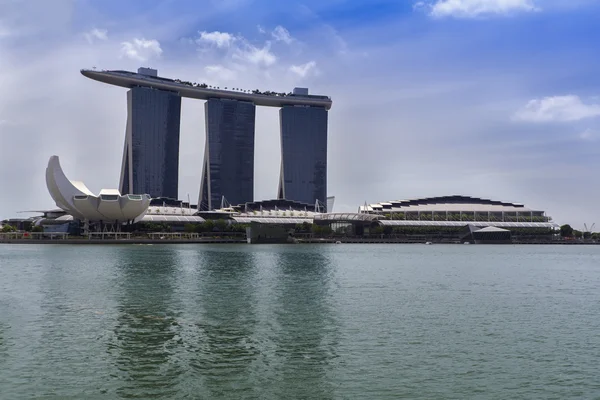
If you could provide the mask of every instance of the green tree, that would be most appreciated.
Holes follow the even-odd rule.
[[[215,226],[215,224],[213,220],[206,220],[206,221],[199,225],[199,232],[212,232]]]
[[[380,235],[384,233],[384,227],[382,226],[377,226],[371,229],[371,234]]]
[[[315,224],[312,225],[312,230],[313,234],[318,236],[319,235],[322,233],[322,230],[320,226]]]
[[[187,233],[192,233],[196,232],[197,226],[196,224],[185,224],[184,227],[184,231]]]
[[[10,225],[3,225],[2,230],[3,233],[7,233],[14,232],[16,229]]]
[[[561,237],[572,237],[574,232],[573,228],[569,225],[567,224],[560,226],[560,233]]]
[[[216,226],[218,231],[220,232],[224,232],[226,231],[228,226],[228,222],[226,220],[222,219],[218,219],[217,221],[216,219],[215,226]]]

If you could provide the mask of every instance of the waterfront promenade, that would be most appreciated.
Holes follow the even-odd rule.
[[[20,233],[0,234],[0,244],[57,244],[74,245],[81,244],[85,245],[130,244],[238,244],[247,243],[246,235],[242,234],[232,236],[231,233],[207,235],[202,235],[191,233],[174,233],[158,232],[135,236],[127,233],[118,234],[110,233],[92,235],[85,237],[71,236],[63,234]],[[420,235],[399,237],[382,235],[361,237],[319,237],[307,235],[298,235],[297,244],[422,244],[428,242],[434,244],[462,244],[459,240],[452,238],[443,238]],[[554,238],[525,238],[515,237],[510,244],[515,245],[600,245],[599,241],[593,240]]]

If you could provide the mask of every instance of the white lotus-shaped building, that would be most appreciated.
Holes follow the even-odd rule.
[[[51,156],[46,171],[46,184],[51,196],[58,207],[74,217],[82,220],[110,222],[114,223],[137,222],[143,218],[147,211],[150,204],[150,196],[146,194],[138,195],[122,195],[117,189],[102,189],[99,195],[95,195],[87,188],[83,182],[68,180],[61,168],[58,156]]]

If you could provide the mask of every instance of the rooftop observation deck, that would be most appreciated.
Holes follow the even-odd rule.
[[[129,88],[137,86],[148,87],[156,89],[176,92],[183,97],[205,100],[212,98],[232,99],[251,102],[258,106],[279,107],[291,105],[322,107],[328,110],[332,107],[331,97],[320,95],[310,95],[300,94],[251,91],[225,90],[218,88],[212,88],[204,84],[197,84],[180,80],[142,74],[134,72],[117,70],[98,70],[82,69],[81,73],[88,78],[109,84]]]

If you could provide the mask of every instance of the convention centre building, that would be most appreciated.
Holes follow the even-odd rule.
[[[407,200],[398,200],[362,205],[357,212],[378,215],[384,218],[378,221],[383,226],[422,226],[461,227],[467,224],[482,227],[492,226],[502,228],[547,228],[554,229],[559,226],[544,211],[527,207],[522,204],[458,195],[419,198]]]

